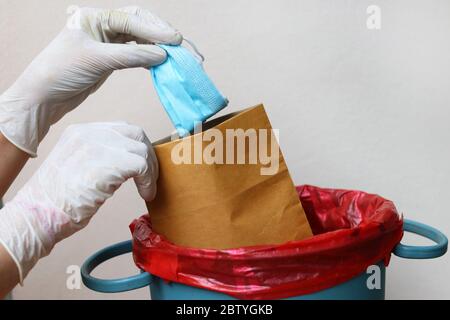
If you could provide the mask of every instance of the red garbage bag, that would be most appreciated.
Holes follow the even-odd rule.
[[[241,299],[278,299],[308,294],[332,287],[349,280],[365,271],[368,266],[383,261],[387,266],[393,249],[400,241],[403,234],[402,227],[403,221],[392,202],[379,196],[358,191],[327,189],[310,186],[300,186],[297,190],[314,234],[312,238],[275,245],[266,245],[223,250],[198,249],[182,247],[174,245],[152,230],[149,216],[145,215],[133,222],[130,226],[133,237],[133,254],[136,265],[141,269],[168,281],[220,292]]]

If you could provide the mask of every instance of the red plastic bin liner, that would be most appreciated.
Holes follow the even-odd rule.
[[[403,234],[402,227],[403,221],[392,202],[379,196],[358,191],[327,189],[307,185],[296,188],[313,231],[313,237],[299,241],[293,241],[278,245],[266,245],[223,250],[199,249],[176,246],[152,230],[149,216],[145,215],[134,221],[130,226],[133,237],[133,254],[136,265],[141,269],[168,281],[220,292],[241,299],[278,299],[308,294],[332,287],[349,280],[365,271],[368,266],[383,261],[387,266],[393,249],[400,241]]]

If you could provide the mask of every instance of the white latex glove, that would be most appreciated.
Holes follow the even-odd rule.
[[[47,133],[51,125],[82,103],[89,95],[97,90],[114,70],[141,67],[147,68],[162,63],[166,58],[166,52],[152,43],[172,44],[176,45],[182,42],[182,35],[167,23],[148,11],[135,7],[130,7],[116,10],[110,10],[87,8],[75,8],[64,29],[56,38],[30,65],[11,88],[0,97],[0,132],[17,147],[35,157],[38,145]],[[135,44],[127,43],[134,40]]]
[[[116,123],[96,123],[72,126],[67,129],[54,149],[38,171],[20,191],[13,200],[5,204],[4,208],[0,210],[0,242],[10,254],[18,266],[21,283],[31,269],[40,258],[48,255],[56,243],[85,227],[102,204],[129,178],[134,178],[140,195],[147,201],[153,200],[156,193],[156,184],[158,177],[158,163],[152,146],[142,129],[122,122]]]

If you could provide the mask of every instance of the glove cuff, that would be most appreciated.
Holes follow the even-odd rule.
[[[38,188],[34,184],[35,176],[30,181],[17,195],[11,202],[5,204],[4,208],[0,210],[0,241],[4,246],[18,266],[21,284],[38,260],[48,255],[51,251],[56,243],[67,236],[67,229],[73,229],[71,220],[69,216],[52,204],[43,191]]]
[[[29,154],[33,158],[37,157],[37,150],[39,143],[48,131],[50,127],[43,121],[38,121],[43,117],[39,114],[41,109],[39,105],[31,106],[20,99],[11,99],[5,96],[5,94],[0,97],[0,132],[14,145],[21,150]]]
[[[12,135],[10,133],[7,129],[3,128],[2,129],[2,124],[0,124],[0,133],[12,144],[20,150],[28,154],[31,158],[35,158],[37,157],[37,153],[26,146],[21,142],[17,142],[15,141],[20,141],[20,139],[18,139]]]
[[[49,253],[45,248],[44,241],[40,239],[38,233],[33,227],[33,222],[28,220],[34,214],[32,210],[28,211],[23,204],[12,202],[11,203],[7,203],[3,209],[1,209],[0,230],[0,241],[4,246],[18,267],[20,280],[20,284],[23,284],[23,281],[29,272],[41,257],[42,257]]]

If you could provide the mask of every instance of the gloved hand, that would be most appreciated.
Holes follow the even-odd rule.
[[[35,157],[38,145],[47,133],[50,127],[67,113],[82,103],[89,95],[97,90],[114,70],[141,67],[147,68],[165,62],[167,52],[152,43],[177,45],[182,42],[182,35],[167,23],[148,11],[135,7],[128,7],[123,9],[109,10],[86,8],[77,8],[69,19],[65,28],[56,38],[30,65],[11,88],[0,97],[0,132],[17,147]],[[135,40],[136,44],[130,44],[130,42]]]
[[[13,200],[6,204],[0,211],[0,242],[10,254],[18,266],[21,283],[31,269],[39,259],[49,254],[56,243],[85,227],[102,204],[129,178],[134,178],[140,195],[147,201],[153,200],[156,193],[156,184],[158,177],[158,163],[152,146],[142,129],[122,122],[116,123],[96,123],[72,126],[67,129],[50,155],[31,179],[20,191]]]

